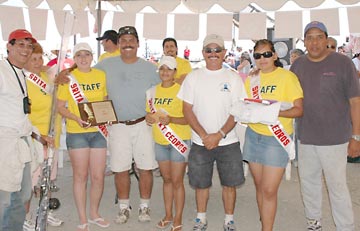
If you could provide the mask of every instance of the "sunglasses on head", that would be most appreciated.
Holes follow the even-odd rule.
[[[268,52],[260,53],[254,53],[253,56],[255,60],[256,58],[256,60],[261,58],[262,55],[264,58],[269,58],[273,56],[273,52],[271,51],[266,51]]]
[[[128,26],[124,26],[126,27],[121,27],[119,30],[118,34],[120,35],[127,34],[137,34],[137,32],[135,28],[136,27]]]
[[[204,47],[204,52],[209,54],[213,52],[217,53],[221,53],[223,50],[223,48],[219,47],[214,48],[210,48],[206,47],[205,49]]]

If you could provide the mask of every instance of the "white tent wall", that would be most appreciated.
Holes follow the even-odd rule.
[[[238,30],[225,14],[240,13],[240,18],[248,18],[245,16],[253,11],[247,6],[251,4],[267,15],[275,19],[274,24],[264,17],[255,17],[250,24],[263,25],[275,28],[275,37],[288,35],[290,37],[301,38],[304,24],[313,19],[319,19],[331,26],[332,35],[337,36],[345,34],[347,36],[351,33],[360,33],[360,22],[357,18],[360,13],[360,1],[354,0],[296,0],[292,1],[278,0],[221,0],[138,0],[116,1],[74,0],[7,0],[0,0],[0,18],[2,41],[0,40],[1,55],[4,55],[8,33],[12,30],[20,27],[24,27],[32,32],[48,50],[54,49],[58,46],[62,29],[62,11],[67,10],[73,11],[77,18],[74,28],[74,41],[85,41],[90,43],[94,49],[100,53],[99,45],[94,38],[108,29],[117,29],[126,22],[113,21],[117,18],[113,15],[123,14],[130,15],[129,19],[135,20],[132,24],[138,28],[140,37],[140,43],[139,55],[162,52],[160,36],[173,36],[179,33],[176,29],[177,17],[182,17],[178,10],[180,6],[187,8],[187,13],[199,19],[187,27],[191,30],[198,30],[198,35],[187,38],[183,36],[179,43],[179,53],[185,46],[189,46],[192,51],[192,57],[201,56],[198,46],[208,31],[216,31],[216,27],[221,27],[221,31],[227,31],[223,36],[229,40],[226,42],[228,50],[233,44],[229,38],[233,38],[236,43],[240,43],[245,39],[256,39],[260,37],[266,37],[266,29],[260,32],[255,30],[251,31],[247,30],[249,22],[245,21],[240,21]],[[167,25],[166,33],[163,26],[156,31],[159,27],[153,26],[150,33],[142,25],[156,25],[157,21],[144,23],[144,13],[167,14],[165,25]],[[207,24],[207,16],[210,12],[209,20],[215,18],[213,14],[219,13],[219,22],[212,27]],[[298,16],[294,18],[296,24],[289,20],[282,20],[294,14]],[[212,12],[214,8],[222,8],[221,12]],[[340,12],[338,17],[334,17],[334,12]],[[346,36],[342,36],[340,43],[344,42]],[[155,19],[160,17],[146,17],[146,21],[150,18]],[[9,5],[16,6],[10,11]],[[21,12],[16,14],[11,11]],[[328,12],[325,6],[329,6]],[[153,9],[149,11],[143,9]],[[351,27],[348,26],[351,21]]]

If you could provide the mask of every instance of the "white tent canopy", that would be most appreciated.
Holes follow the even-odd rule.
[[[38,40],[53,40],[57,35],[48,33],[49,29],[56,28],[60,36],[64,26],[64,10],[71,10],[76,17],[73,34],[84,38],[97,36],[110,28],[117,30],[122,26],[127,25],[142,26],[139,35],[146,40],[161,40],[166,36],[172,36],[181,41],[201,41],[203,34],[212,33],[219,33],[228,41],[246,39],[257,39],[266,37],[268,27],[274,27],[274,38],[301,38],[304,24],[311,20],[322,20],[328,27],[330,35],[340,35],[340,30],[346,27],[349,33],[360,33],[360,22],[357,17],[360,13],[360,0],[295,0],[291,1],[281,0],[170,0],[132,0],[116,1],[82,0],[22,0],[23,4],[19,7],[9,6],[8,2],[14,2],[14,0],[0,0],[0,19],[2,40],[7,41],[7,35],[16,28],[28,28]],[[235,35],[232,17],[234,13],[239,13],[240,23]],[[337,8],[322,9],[316,8],[331,1],[336,4]],[[179,5],[184,6],[188,9],[188,14],[175,12]],[[225,12],[210,12],[214,4],[222,7]],[[261,12],[249,11],[249,3],[257,7]],[[150,13],[143,13],[143,9],[150,6],[154,11]],[[104,18],[110,15],[112,19],[111,23],[104,24]],[[290,2],[294,7],[290,10],[282,10]],[[268,18],[269,14],[275,19],[270,26]],[[303,14],[307,14],[308,19],[304,21]],[[138,16],[141,11],[141,23]],[[343,15],[344,11],[346,11],[345,18]]]
[[[131,12],[137,12],[146,6],[150,6],[159,12],[164,13],[170,12],[181,2],[192,11],[198,13],[203,13],[208,11],[214,4],[218,4],[228,11],[233,12],[237,12],[242,10],[252,3],[256,4],[266,11],[275,11],[282,7],[288,0],[222,0],[224,1],[216,0],[125,0],[123,1],[107,1],[115,6],[118,5],[126,11]],[[46,0],[50,8],[54,10],[62,10],[66,5],[70,5],[73,10],[82,10],[87,7],[91,10],[95,10],[98,0]],[[311,8],[316,7],[322,4],[325,0],[293,0],[297,5],[303,8]],[[35,8],[45,0],[22,0],[30,8]],[[360,2],[359,0],[337,0],[335,1],[343,5],[352,5]],[[0,4],[5,2],[8,0],[0,0]]]
[[[115,10],[112,11],[114,18],[112,28],[117,29],[121,26],[128,24],[135,25],[135,15],[147,6],[152,7],[157,14],[144,16],[147,20],[151,19],[153,21],[147,21],[143,23],[150,26],[145,28],[144,35],[148,35],[147,39],[159,39],[167,28],[159,27],[158,22],[164,19],[164,15],[172,12],[181,4],[188,8],[191,13],[185,17],[175,14],[175,20],[180,23],[174,26],[175,28],[184,27],[189,37],[188,40],[192,40],[197,39],[196,31],[198,19],[195,19],[199,13],[206,13],[216,4],[221,6],[225,10],[229,12],[240,13],[240,18],[245,22],[253,22],[249,24],[240,23],[239,29],[246,32],[246,36],[240,34],[238,39],[256,39],[264,35],[265,31],[253,31],[255,27],[250,24],[266,24],[262,28],[268,27],[263,13],[257,13],[253,15],[243,11],[251,4],[255,5],[264,11],[271,12],[275,12],[275,37],[283,36],[301,38],[302,21],[301,10],[306,9],[311,9],[320,5],[327,0],[297,0],[291,1],[298,5],[298,12],[294,14],[293,10],[280,13],[276,11],[281,8],[290,1],[283,0],[226,0],[222,1],[216,0],[141,0],[107,1],[85,0],[23,0],[25,7],[29,10],[31,30],[40,40],[45,39],[47,25],[45,20],[48,16],[46,9],[38,9],[39,5],[46,3],[53,12],[54,17],[57,29],[61,33],[63,26],[62,21],[64,13],[64,9],[69,6],[77,17],[77,21],[73,33],[85,37],[89,36],[88,25],[89,17],[97,18],[97,25],[100,29],[99,33],[101,33],[102,23],[104,17],[109,11],[99,10],[101,3],[111,4]],[[20,9],[13,9],[17,7],[8,7],[0,5],[0,20],[3,35],[5,35],[15,28],[24,27],[26,21]],[[339,18],[339,14],[336,9],[329,10],[311,10],[311,20],[315,19],[324,21],[327,25],[332,25],[331,34],[335,35],[339,35],[339,26],[342,22]],[[352,7],[353,3],[359,5],[360,0],[332,0],[341,6],[351,8],[348,12],[348,21],[350,25],[349,31],[352,33],[360,33],[360,22],[357,17],[360,13],[360,8],[356,7]],[[218,22],[218,25],[226,25],[224,31],[228,30],[227,34],[223,34],[225,38],[234,37],[227,28],[232,26],[231,22],[227,25],[231,18],[227,16],[217,15],[225,20]],[[192,25],[184,25],[183,19],[191,18],[196,21],[188,20]],[[4,0],[0,0],[0,4],[8,2]],[[186,40],[182,32],[179,36]],[[284,20],[289,17],[293,20]],[[166,23],[162,23],[162,25],[166,27]],[[14,20],[7,20],[12,17]]]

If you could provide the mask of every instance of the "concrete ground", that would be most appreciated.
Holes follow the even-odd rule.
[[[139,202],[139,197],[137,180],[132,175],[131,196],[132,213],[128,223],[120,225],[113,223],[119,208],[114,204],[114,199],[115,193],[113,176],[107,176],[105,182],[105,188],[100,208],[102,216],[111,221],[111,226],[105,229],[92,225],[90,227],[92,231],[98,231],[103,230],[112,231],[143,230],[150,231],[157,230],[155,224],[163,217],[164,213],[162,195],[162,177],[154,177],[154,182],[153,193],[151,203],[151,222],[147,223],[139,223],[137,219],[137,213]],[[289,230],[292,231],[302,231],[306,230],[305,220],[302,201],[301,200],[298,174],[296,168],[292,166],[291,180],[283,180],[280,187],[278,199],[278,208],[274,230],[279,231]],[[57,183],[60,188],[60,192],[54,193],[54,197],[58,197],[61,201],[61,206],[56,212],[60,218],[64,220],[64,224],[60,227],[49,227],[48,230],[52,231],[63,230],[70,231],[75,230],[78,223],[78,218],[72,194],[72,172],[70,162],[65,157],[64,167],[59,170]],[[261,230],[255,197],[255,190],[251,175],[247,175],[245,184],[240,187],[237,191],[237,198],[235,216],[235,222],[238,230],[245,231],[254,231]],[[221,197],[221,189],[217,173],[214,173],[213,184],[211,189],[207,215],[208,221],[208,231],[217,231],[222,230],[224,215]],[[348,183],[352,197],[356,226],[355,230],[360,230],[360,164],[352,164],[348,163]],[[196,215],[196,208],[194,194],[194,190],[189,186],[187,177],[185,177],[186,201],[183,217],[183,230],[192,230],[193,222]],[[332,217],[326,191],[324,187],[323,208],[323,230],[328,231],[336,231]],[[36,207],[36,200],[33,200],[32,208]]]

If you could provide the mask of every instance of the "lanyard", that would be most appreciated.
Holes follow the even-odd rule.
[[[26,96],[25,91],[22,85],[18,75],[14,67],[10,62],[8,59],[7,60],[13,71],[16,76],[17,79],[22,92],[24,96]],[[22,73],[25,79],[25,75],[23,71],[22,72]],[[26,86],[26,80],[25,82],[25,88]]]

